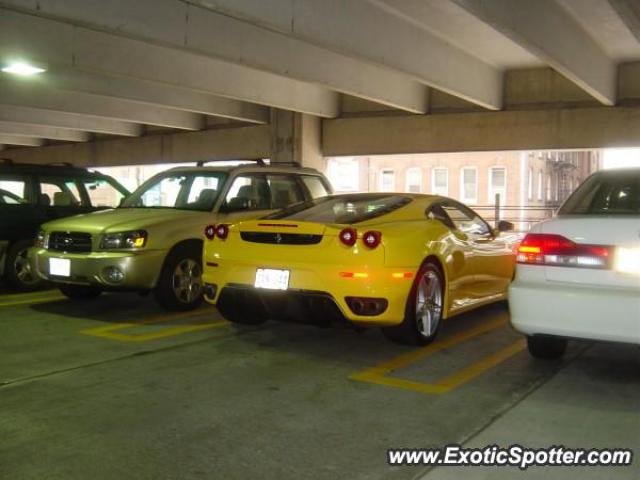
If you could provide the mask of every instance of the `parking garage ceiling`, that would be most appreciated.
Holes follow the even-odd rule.
[[[42,74],[24,77],[8,73],[0,73],[0,142],[7,149],[140,137],[141,146],[146,137],[181,132],[215,131],[217,142],[228,136],[233,144],[254,145],[253,153],[260,154],[267,144],[265,127],[273,109],[304,113],[330,120],[382,113],[397,115],[500,111],[542,109],[549,105],[618,106],[626,91],[639,97],[622,73],[636,74],[634,63],[640,61],[640,10],[633,0],[256,0],[0,0],[0,61],[4,67],[20,61],[46,69]],[[551,81],[561,93],[556,99],[540,93]],[[343,129],[337,122],[326,130]]]

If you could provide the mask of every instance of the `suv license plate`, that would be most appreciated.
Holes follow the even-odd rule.
[[[49,274],[55,276],[70,277],[70,265],[71,263],[69,259],[55,258],[49,258]]]
[[[290,270],[264,269],[257,269],[255,282],[254,286],[257,288],[271,289],[276,290],[286,290],[288,289]]]

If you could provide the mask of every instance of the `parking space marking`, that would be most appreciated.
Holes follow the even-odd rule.
[[[6,294],[0,295],[0,301],[7,300],[7,299],[24,298],[34,297],[42,295],[49,295],[55,293],[59,293],[59,290],[55,289],[50,289],[48,290],[43,290],[28,292],[10,294]]]
[[[123,333],[119,331],[144,325],[149,325],[163,323],[176,319],[188,318],[202,315],[207,312],[199,311],[164,315],[157,316],[135,322],[119,323],[82,330],[80,333],[87,335],[125,342],[142,342],[204,330],[219,328],[230,324],[226,321],[221,321],[187,325],[180,325],[166,328],[155,332],[140,334],[133,334]]]
[[[525,341],[521,339],[502,349],[435,383],[423,383],[393,377],[389,375],[396,370],[406,367],[415,362],[447,349],[481,334],[495,330],[506,325],[506,320],[495,320],[478,326],[417,350],[399,356],[387,362],[361,372],[354,374],[348,377],[353,380],[415,391],[428,394],[441,394],[446,393],[466,383],[486,371],[496,366],[525,348]]]
[[[28,305],[33,304],[55,302],[67,299],[67,297],[60,293],[56,293],[55,291],[51,291],[48,295],[36,297],[30,296],[27,298],[20,298],[20,295],[3,297],[0,297],[0,307],[6,307],[22,305]],[[5,301],[5,298],[15,298],[14,300],[10,299]]]

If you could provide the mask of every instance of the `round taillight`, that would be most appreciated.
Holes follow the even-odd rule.
[[[214,225],[209,225],[205,227],[204,232],[205,237],[209,240],[213,240],[215,238],[216,234],[216,226]]]
[[[228,225],[225,224],[221,224],[216,227],[215,232],[217,237],[223,240],[227,238],[229,233],[229,229]]]
[[[351,228],[346,228],[341,230],[339,234],[339,238],[342,243],[347,246],[352,246],[356,243],[357,237],[357,233],[355,229]]]
[[[376,248],[380,244],[382,235],[380,231],[366,231],[362,237],[364,245],[371,249]]]

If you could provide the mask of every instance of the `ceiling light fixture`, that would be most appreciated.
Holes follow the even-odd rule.
[[[34,65],[23,61],[18,61],[9,63],[2,67],[1,72],[8,73],[23,76],[29,76],[39,74],[45,72],[46,68],[39,66]]]

